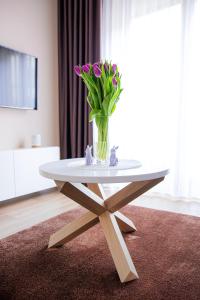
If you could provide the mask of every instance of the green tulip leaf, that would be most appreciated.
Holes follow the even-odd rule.
[[[101,110],[96,109],[92,109],[89,114],[89,122],[91,122],[96,116],[101,114]]]

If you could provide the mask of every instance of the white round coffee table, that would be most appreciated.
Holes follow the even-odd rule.
[[[138,278],[137,272],[133,263],[121,232],[127,232],[136,231],[136,228],[132,221],[117,211],[162,181],[168,173],[168,169],[161,167],[150,167],[143,165],[138,161],[134,160],[121,160],[116,167],[103,166],[99,165],[85,166],[85,159],[72,159],[62,160],[45,164],[40,167],[40,175],[54,180],[60,192],[89,210],[89,211],[76,220],[69,224],[67,224],[57,232],[51,235],[48,248],[60,246],[66,243],[79,235],[88,229],[100,222],[118,273],[120,278],[121,282],[127,282]],[[102,190],[101,183],[130,183],[125,187],[106,199]]]

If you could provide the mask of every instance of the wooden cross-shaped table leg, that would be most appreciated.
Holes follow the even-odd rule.
[[[135,182],[131,183],[121,190],[107,199],[104,199],[104,196],[98,184],[88,183],[86,188],[83,184],[64,182],[56,182],[57,185],[60,192],[78,203],[89,210],[89,211],[76,220],[66,225],[51,236],[50,238],[48,247],[50,248],[63,245],[73,239],[93,226],[100,222],[104,233],[115,265],[120,278],[121,282],[127,282],[138,278],[138,275],[122,235],[121,231],[126,232],[136,231],[136,228],[132,221],[119,212],[118,210],[163,180],[164,176],[160,178]]]

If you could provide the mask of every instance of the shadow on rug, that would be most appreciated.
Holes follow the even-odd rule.
[[[67,222],[71,221],[83,213],[84,209],[77,209],[66,213],[44,222],[27,230],[18,233],[0,241],[0,299],[78,299],[103,299],[110,300],[114,299],[151,300],[163,299],[178,300],[200,300],[200,218],[133,206],[129,206],[122,210],[129,218],[133,220],[138,230],[136,234],[127,234],[125,239],[132,258],[140,278],[134,281],[122,284],[119,279],[102,231],[98,224],[61,248],[47,250],[48,236],[61,227]],[[134,238],[135,235],[141,238]]]

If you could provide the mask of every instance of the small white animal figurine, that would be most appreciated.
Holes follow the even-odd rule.
[[[111,149],[110,160],[110,166],[116,166],[118,163],[118,158],[116,156],[116,150],[120,147],[116,146],[118,147],[113,146]]]
[[[92,165],[93,163],[92,150],[92,146],[87,145],[87,147],[85,151],[85,157],[86,165]]]

